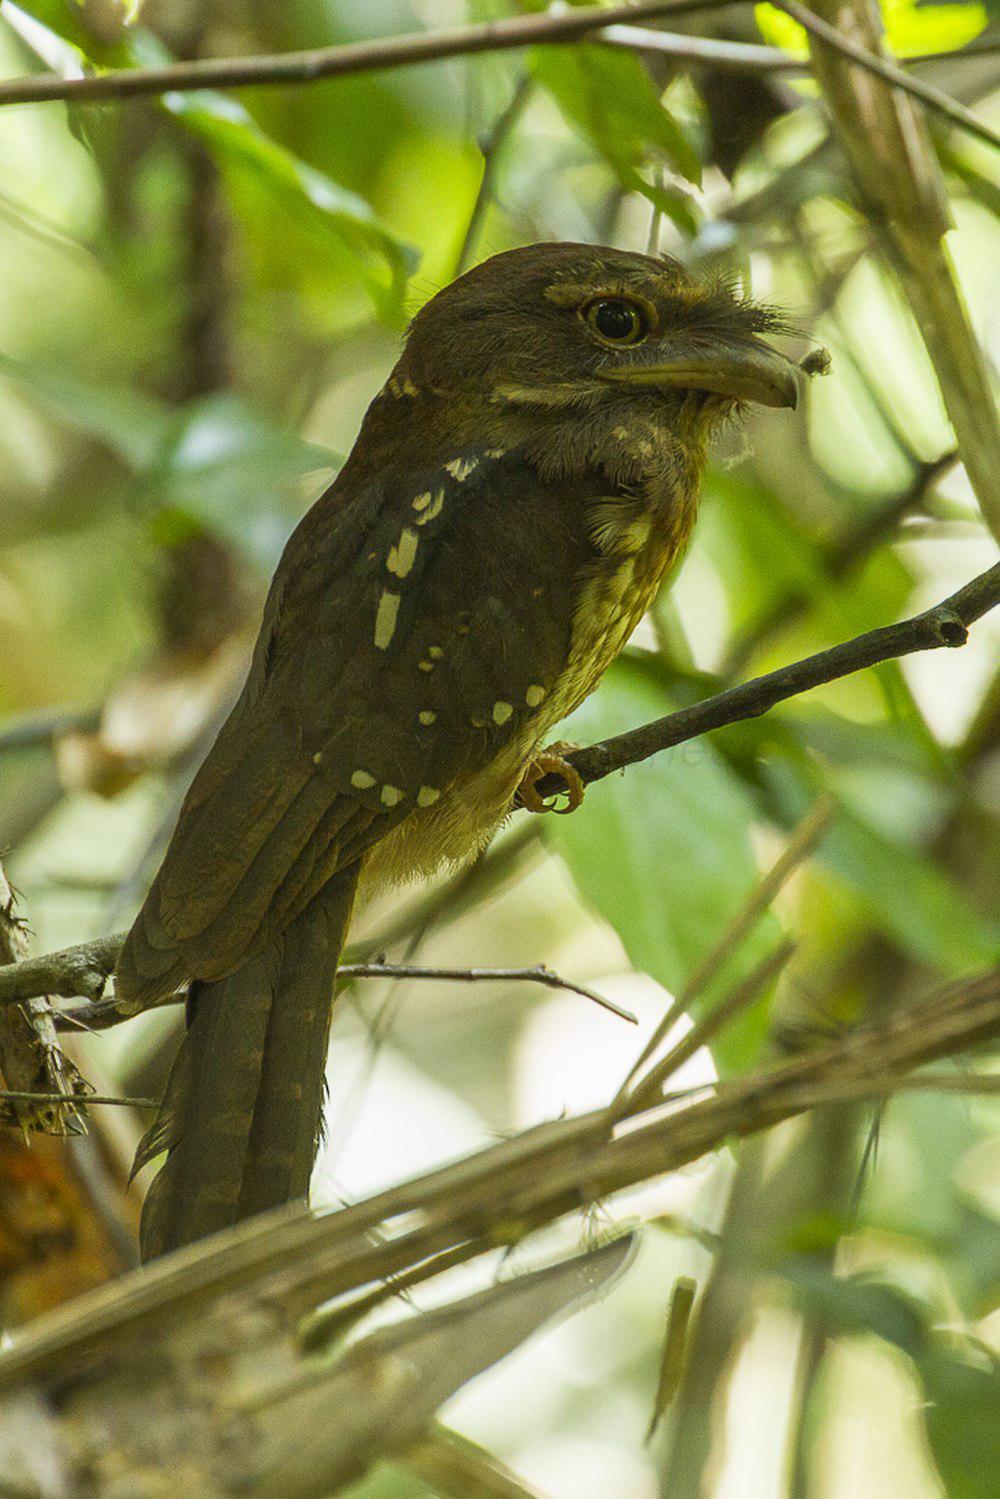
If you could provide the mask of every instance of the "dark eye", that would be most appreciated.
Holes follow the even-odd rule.
[[[643,311],[633,303],[621,298],[596,300],[585,309],[585,318],[592,329],[608,342],[625,345],[636,344],[647,333],[647,323]]]

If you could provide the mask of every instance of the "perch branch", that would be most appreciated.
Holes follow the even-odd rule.
[[[880,628],[735,687],[628,732],[566,754],[566,758],[587,785],[664,750],[728,724],[761,716],[779,703],[824,684],[894,658],[924,650],[959,647],[967,642],[969,626],[1000,603],[1000,563],[931,609],[896,624]],[[540,796],[549,797],[566,789],[559,775],[552,773],[536,783]]]
[[[969,627],[1000,602],[1000,567],[999,563],[932,608],[896,624],[877,629],[627,732],[565,756],[587,785],[671,747],[731,723],[760,716],[782,701],[870,666],[922,650],[959,647],[967,641]],[[100,999],[125,936],[117,934],[41,957],[0,966],[0,1006],[44,995]],[[575,991],[621,1014],[611,1002],[544,969],[420,969],[374,963],[344,965],[340,973],[346,977],[413,977],[453,979],[457,981],[524,980]],[[550,797],[566,787],[555,773],[538,782],[540,793]]]

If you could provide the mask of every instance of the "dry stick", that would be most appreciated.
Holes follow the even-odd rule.
[[[564,756],[587,785],[706,732],[762,715],[778,704],[807,691],[881,662],[924,650],[959,647],[967,641],[969,626],[1000,603],[1000,563],[931,609],[893,625],[876,629],[639,727]],[[561,777],[553,773],[541,778],[536,788],[544,798],[568,790]]]
[[[625,1078],[615,1098],[613,1108],[621,1103],[638,1073],[661,1044],[680,1016],[689,1009],[693,1001],[712,982],[728,959],[756,924],[796,869],[810,856],[829,824],[834,808],[830,797],[822,795],[794,830],[779,858],[761,879],[720,937],[696,968],[657,1026]]]
[[[767,45],[729,41],[627,25],[609,25],[594,39],[602,44],[643,52],[654,52],[721,71],[809,74],[810,60]],[[912,54],[895,59],[898,66],[905,67],[993,54],[1000,51],[1000,39],[986,39],[979,45],[974,41],[960,48]]]
[[[12,1090],[0,1089],[0,1101],[12,1101],[42,1103],[72,1103],[74,1109],[91,1104],[121,1106],[154,1109],[159,1107],[159,1101],[151,1098],[81,1093],[71,1095],[20,1090]]]
[[[54,709],[20,715],[0,722],[0,752],[50,745],[61,735],[69,731],[91,731],[98,726],[100,719],[99,710]]]
[[[52,994],[67,997],[99,995],[112,971],[126,934],[116,935],[18,964],[0,966],[0,1005],[15,1003],[33,995]],[[426,967],[376,962],[342,964],[338,972],[342,979],[371,978],[413,979],[449,982],[527,982],[580,995],[632,1024],[638,1023],[635,1014],[580,982],[564,978],[544,965],[515,968]],[[56,1023],[82,1024],[97,1030],[134,1017],[137,1011],[127,1010],[114,998],[55,1015]],[[163,996],[150,1009],[182,1001],[182,991]]]
[[[277,1210],[153,1264],[106,1294],[95,1294],[47,1321],[0,1358],[0,1389],[44,1369],[71,1365],[140,1324],[146,1337],[156,1318],[171,1322],[245,1284],[248,1268],[258,1277],[268,1275],[270,1305],[281,1305],[291,1320],[314,1310],[316,1305],[401,1273],[466,1241],[478,1242],[482,1252],[513,1241],[569,1213],[577,1213],[617,1191],[684,1166],[732,1139],[756,1134],[832,1096],[882,1096],[917,1066],[962,1052],[1000,1035],[1000,968],[949,986],[878,1024],[858,1028],[801,1057],[719,1087],[714,1096],[668,1114],[658,1107],[616,1130],[607,1110],[545,1124],[411,1181],[396,1184],[366,1201],[320,1218]],[[391,1232],[374,1243],[370,1234],[384,1224]],[[312,1263],[308,1275],[300,1268],[306,1255]]]
[[[125,69],[77,78],[26,77],[0,84],[0,105],[61,100],[80,102],[205,89],[268,84],[297,84],[454,57],[571,41],[595,32],[597,41],[606,26],[724,7],[732,0],[664,0],[660,3],[577,10],[515,17],[463,28],[452,28],[305,51],[232,59],[203,59],[161,67]],[[968,109],[942,91],[850,41],[793,0],[782,0],[782,7],[807,29],[858,64],[991,144],[1000,146],[1000,136]]]

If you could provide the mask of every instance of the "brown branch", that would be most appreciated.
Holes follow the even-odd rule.
[[[134,1017],[136,1012],[124,1009],[115,998],[100,1000],[125,938],[124,932],[37,958],[0,966],[0,1008],[42,995],[91,998],[95,1003],[54,1015],[59,1029],[79,1025],[89,1029],[102,1029]],[[425,967],[376,961],[343,964],[338,971],[340,979],[381,978],[473,983],[494,982],[527,982],[580,995],[635,1025],[635,1014],[583,984],[566,978],[542,965],[514,968]],[[159,1004],[178,1003],[184,996],[181,992],[163,997]]]
[[[26,1378],[64,1374],[132,1331],[145,1342],[155,1326],[165,1329],[194,1314],[207,1320],[226,1315],[226,1292],[245,1290],[251,1278],[290,1331],[320,1304],[407,1272],[407,1284],[436,1273],[441,1255],[453,1251],[446,1264],[514,1242],[567,1214],[578,1213],[622,1189],[678,1169],[735,1139],[745,1138],[835,1098],[882,1097],[921,1065],[958,1054],[1000,1036],[1000,967],[945,987],[916,1006],[902,1008],[880,1023],[858,1028],[781,1064],[719,1086],[711,1097],[644,1111],[619,1125],[610,1109],[548,1122],[411,1181],[402,1182],[344,1210],[314,1218],[285,1209],[268,1214],[162,1260],[103,1295],[87,1298],[36,1329],[0,1357],[0,1389]]]
[[[664,750],[729,724],[761,716],[779,703],[822,685],[885,661],[923,650],[961,647],[967,640],[969,627],[1000,602],[1000,564],[996,565],[942,602],[917,616],[873,631],[735,687],[628,732],[565,755],[586,785]],[[567,789],[558,774],[550,774],[536,784],[539,794],[546,798]]]
[[[512,50],[537,45],[569,42],[611,24],[721,8],[732,0],[660,0],[650,3],[517,16],[475,25],[414,33],[316,49],[248,57],[200,59],[156,68],[121,69],[71,79],[46,75],[13,79],[0,84],[0,105],[65,99],[80,102],[217,88],[308,83],[367,72],[489,52]]]
[[[651,3],[512,17],[469,27],[451,28],[304,51],[239,58],[201,59],[154,68],[121,69],[75,78],[29,76],[0,83],[0,105],[61,100],[80,102],[253,85],[303,84],[366,72],[488,52],[564,43],[602,32],[606,27],[724,7],[732,0],[661,0]],[[1000,136],[973,112],[934,85],[907,75],[901,68],[851,41],[794,0],[782,0],[782,7],[802,25],[855,63],[991,144],[1000,146]]]

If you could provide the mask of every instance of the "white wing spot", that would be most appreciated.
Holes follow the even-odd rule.
[[[506,449],[502,447],[495,447],[493,448],[488,448],[484,451],[487,457],[495,460],[501,458],[505,455]]]
[[[390,807],[394,806],[399,803],[403,796],[403,791],[399,788],[388,783],[383,785],[380,794],[380,799],[385,806]]]
[[[415,531],[407,526],[402,529],[398,541],[389,551],[386,564],[388,571],[401,578],[405,578],[411,570],[417,553],[419,539]]]
[[[439,660],[443,658],[444,654],[444,649],[438,645],[432,645],[428,647],[428,655],[434,660]]]
[[[501,725],[507,722],[511,717],[514,711],[513,706],[510,702],[499,700],[494,703],[492,710],[492,716],[494,721],[497,725]]]
[[[418,495],[411,501],[411,506],[414,510],[419,512],[425,509],[430,505],[432,497],[429,491]]]
[[[425,672],[433,671],[435,663],[430,660],[424,659],[418,662],[418,669]]]
[[[525,701],[529,707],[537,707],[544,699],[546,695],[546,690],[541,684],[532,684],[528,686],[525,695]]]
[[[351,780],[352,787],[361,790],[368,789],[375,785],[375,778],[365,770],[357,769],[352,773]]]
[[[436,518],[443,508],[445,492],[442,488],[437,490],[433,497],[428,494],[423,494],[417,497],[412,503],[412,508],[420,512],[417,517],[416,524],[421,526]]]
[[[445,470],[453,476],[457,482],[462,483],[478,465],[478,459],[474,458],[463,459],[457,458],[445,464]]]
[[[421,807],[426,807],[431,805],[439,799],[441,795],[441,791],[436,788],[428,786],[421,786],[418,791],[417,798],[417,804]]]
[[[430,726],[437,720],[437,713],[431,710],[421,710],[418,716],[420,723],[425,726]]]
[[[396,625],[400,601],[400,594],[387,590],[382,590],[377,609],[374,636],[374,643],[377,649],[386,650],[392,640]]]

